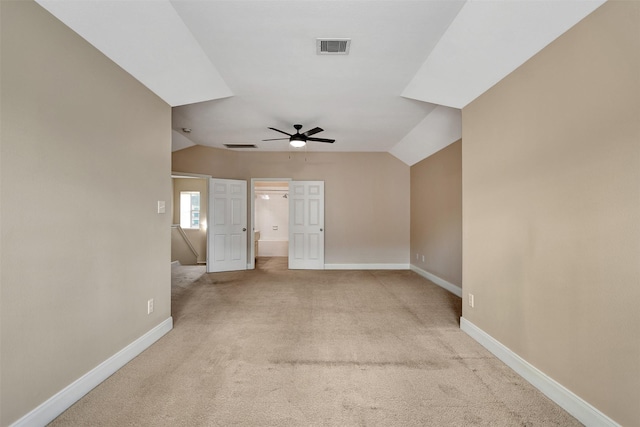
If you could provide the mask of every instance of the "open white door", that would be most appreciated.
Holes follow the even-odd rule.
[[[289,269],[324,269],[324,181],[291,181],[289,189],[290,224],[289,229]]]
[[[247,266],[247,181],[232,180],[211,178],[209,188],[209,229],[207,245],[207,272],[246,270]]]

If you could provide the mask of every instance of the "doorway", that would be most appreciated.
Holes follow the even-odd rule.
[[[208,188],[209,176],[192,174],[172,173],[172,193],[171,210],[172,220],[171,243],[171,262],[178,262],[183,265],[205,265],[207,258],[207,226]]]
[[[250,249],[252,253],[250,267],[254,268],[258,265],[275,264],[284,265],[288,264],[289,242],[289,179],[252,179],[252,192],[251,203],[253,239]]]

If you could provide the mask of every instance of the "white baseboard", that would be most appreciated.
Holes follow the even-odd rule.
[[[172,316],[164,321],[81,377],[66,387],[46,401],[14,423],[11,427],[23,427],[44,426],[50,422],[98,385],[158,340],[173,328]]]
[[[376,263],[367,263],[363,264],[325,264],[324,269],[327,270],[409,270],[409,264],[400,263],[396,264]]]
[[[460,328],[492,353],[499,359],[548,397],[586,426],[604,426],[621,427],[603,413],[519,356],[491,336],[463,317],[460,317]]]
[[[459,287],[447,281],[412,264],[410,269],[430,281],[459,297],[462,298],[462,289]]]

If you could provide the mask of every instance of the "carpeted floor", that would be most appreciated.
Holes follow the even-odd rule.
[[[79,401],[50,425],[55,426],[481,426],[572,426],[581,424],[518,376],[458,328],[462,300],[410,271],[286,271],[286,259],[259,258],[256,271],[204,274],[204,267],[179,267],[174,269],[172,290],[174,330]]]

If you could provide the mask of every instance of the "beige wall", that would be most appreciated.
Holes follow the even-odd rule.
[[[184,231],[177,227],[172,227],[171,234],[171,259],[172,263],[176,261],[183,265],[196,265],[198,260],[196,255],[194,252],[193,244],[189,245],[191,239],[185,238]]]
[[[197,146],[173,152],[173,171],[206,174],[221,178],[241,179],[262,178],[291,178],[295,180],[325,180],[325,264],[390,263],[409,264],[409,188],[410,180],[409,167],[388,153],[311,153],[297,152],[292,154],[285,152],[239,152]]]
[[[184,229],[185,233],[198,254],[197,261],[202,263],[206,262],[206,223],[201,222],[207,218],[208,206],[207,179],[191,178],[173,178],[173,201],[172,206],[173,220],[173,224],[180,224],[180,191],[196,191],[200,192],[200,209],[201,225],[200,229]],[[178,259],[172,256],[172,260]]]
[[[411,264],[434,275],[458,287],[462,287],[462,176],[461,141],[459,140],[411,167]]]
[[[640,301],[640,2],[609,1],[463,110],[463,291],[475,294],[475,309],[464,305],[463,316],[538,368],[622,425],[640,425],[640,311],[637,306]]]
[[[163,321],[170,317],[170,214],[157,215],[157,200],[170,201],[170,107],[32,1],[1,1],[1,186],[1,306],[1,426],[9,425]],[[155,298],[155,312],[147,316],[147,299]]]

